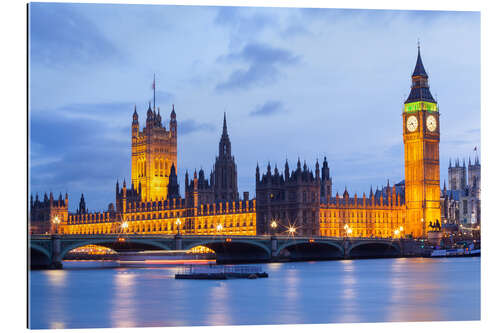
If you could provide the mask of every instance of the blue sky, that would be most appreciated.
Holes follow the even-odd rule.
[[[335,191],[368,192],[372,183],[374,187],[403,180],[402,105],[410,90],[410,77],[416,61],[417,39],[421,41],[422,58],[430,80],[431,91],[439,103],[441,115],[441,181],[447,179],[448,158],[467,157],[480,142],[480,15],[476,12],[453,12],[218,7],[34,3],[30,9],[30,188],[31,193],[49,191],[70,193],[70,210],[74,211],[82,192],[91,210],[105,209],[114,199],[114,185],[117,179],[130,181],[130,127],[133,108],[137,105],[142,128],[148,103],[152,98],[151,82],[156,72],[157,103],[165,120],[174,102],[179,124],[178,157],[180,174],[202,167],[209,171],[214,162],[222,129],[223,111],[227,112],[228,128],[238,169],[239,190],[255,192],[255,163],[265,167],[268,161],[282,168],[287,157],[294,165],[298,156],[312,166],[317,158],[328,157]]]

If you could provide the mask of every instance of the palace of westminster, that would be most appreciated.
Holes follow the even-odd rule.
[[[257,164],[255,176],[255,198],[249,198],[249,191],[239,195],[236,161],[232,151],[225,113],[218,154],[212,171],[207,176],[202,169],[192,175],[185,174],[185,197],[179,193],[177,153],[177,121],[173,105],[167,130],[163,124],[159,109],[148,107],[146,125],[140,130],[137,110],[133,113],[131,131],[131,184],[116,183],[116,201],[104,212],[87,212],[83,193],[77,211],[69,213],[68,196],[55,198],[52,193],[30,200],[30,233],[84,234],[149,233],[200,235],[246,235],[293,234],[299,236],[307,236],[358,237],[393,237],[396,230],[414,237],[426,236],[430,222],[451,223],[480,223],[480,167],[477,157],[474,164],[469,162],[468,185],[465,176],[465,164],[449,165],[449,178],[450,190],[440,188],[439,156],[440,126],[438,105],[429,91],[428,76],[422,63],[419,47],[416,65],[412,75],[411,91],[403,107],[402,117],[404,152],[405,180],[395,185],[388,184],[368,194],[350,195],[346,189],[342,195],[332,195],[332,177],[326,157],[310,167],[299,159],[293,169],[286,160],[283,173],[269,164],[262,171]]]

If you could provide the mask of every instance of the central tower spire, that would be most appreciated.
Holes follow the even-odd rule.
[[[237,170],[234,158],[231,154],[231,141],[230,141],[227,128],[226,114],[224,111],[223,125],[223,129],[219,145],[219,154],[216,158],[214,169],[214,183],[215,200],[218,201],[236,200],[239,198],[237,182]]]

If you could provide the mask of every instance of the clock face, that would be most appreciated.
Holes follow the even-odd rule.
[[[427,129],[432,132],[435,131],[435,130],[437,126],[437,122],[436,118],[432,115],[429,115],[426,120]]]
[[[413,132],[417,129],[418,125],[418,120],[415,115],[414,117],[413,115],[409,117],[408,116],[406,124],[408,131]]]

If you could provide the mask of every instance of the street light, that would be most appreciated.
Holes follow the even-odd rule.
[[[400,233],[399,229],[396,229],[394,232],[395,236],[397,237],[399,234]]]
[[[56,215],[53,219],[52,221],[55,226],[55,233],[58,234],[58,226],[60,222],[60,220],[58,216]]]
[[[218,232],[222,231],[223,227],[222,224],[218,224],[216,227],[217,232]]]
[[[177,227],[178,235],[180,235],[180,229],[181,221],[178,217],[175,223]]]
[[[347,223],[346,225],[345,223],[344,228],[346,236],[346,237],[350,235],[352,232],[352,230]]]
[[[122,232],[126,232],[126,230],[128,227],[128,223],[127,221],[123,221],[120,227],[121,227]]]
[[[289,233],[293,235],[296,231],[296,228],[294,226],[290,226],[288,230]]]
[[[277,226],[278,226],[276,221],[274,220],[272,220],[270,225],[272,229],[272,233],[274,236]]]

